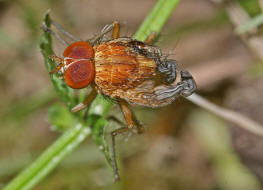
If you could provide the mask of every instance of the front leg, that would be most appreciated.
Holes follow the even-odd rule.
[[[92,89],[91,93],[87,96],[86,96],[85,100],[81,103],[72,108],[71,112],[73,112],[74,113],[82,110],[89,106],[96,97],[97,95],[97,91],[94,89]]]
[[[82,40],[78,38],[73,35],[67,31],[60,25],[55,21],[54,20],[50,20],[51,24],[51,25],[55,26],[57,30],[65,36],[72,40],[73,42],[77,41],[81,41]],[[41,25],[41,29],[46,32],[49,32],[50,33],[58,39],[59,41],[68,46],[70,43],[67,42],[63,36],[62,36],[58,33],[53,30],[49,27],[43,22]]]

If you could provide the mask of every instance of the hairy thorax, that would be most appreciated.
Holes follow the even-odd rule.
[[[133,46],[134,41],[128,38],[118,38],[120,39],[113,40],[106,42],[100,44],[95,47],[95,58],[94,58],[96,74],[95,77],[95,82],[99,91],[113,98],[117,97],[121,97],[125,96],[125,99],[129,99],[129,93],[136,88],[141,85],[144,81],[153,79],[156,74],[157,65],[155,61],[151,58],[139,53]],[[135,95],[134,93],[131,94]]]

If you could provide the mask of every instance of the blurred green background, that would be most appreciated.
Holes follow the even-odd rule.
[[[102,154],[91,138],[86,141],[70,155],[46,178],[34,188],[39,190],[50,189],[76,190],[87,189],[101,189],[190,190],[258,190],[263,189],[263,140],[238,128],[199,108],[183,99],[179,99],[172,104],[164,108],[154,110],[140,107],[133,107],[137,116],[144,124],[147,132],[138,136],[134,135],[130,137],[123,135],[117,142],[117,153],[121,160],[120,164],[121,182],[113,185],[112,171]],[[55,140],[61,134],[50,125],[48,119],[49,107],[54,104],[61,104],[52,86],[45,68],[39,46],[39,41],[41,33],[40,26],[43,15],[50,7],[52,18],[62,25],[69,31],[82,39],[88,39],[101,30],[103,26],[117,19],[123,23],[121,31],[121,36],[132,36],[156,1],[152,0],[141,1],[117,0],[53,0],[0,0],[0,168],[0,189],[6,185],[16,174],[29,164]],[[230,0],[226,2],[203,0],[182,0],[177,7],[165,26],[157,43],[169,57],[177,60],[179,68],[186,68],[192,73],[196,80],[199,93],[218,104],[243,113],[263,124],[263,92],[262,77],[263,69],[262,62],[259,52],[263,51],[261,37],[262,32],[260,27],[255,31],[241,37],[235,33],[233,20],[228,17],[236,9],[230,9],[234,1]],[[262,0],[240,0],[241,8],[247,12],[249,16],[253,17],[261,13]],[[54,48],[58,55],[61,55],[65,47],[54,38]],[[118,106],[114,106],[110,114],[122,119]],[[106,137],[117,126],[111,122],[106,130]],[[250,42],[252,37],[258,37],[252,42],[257,45],[257,52]]]

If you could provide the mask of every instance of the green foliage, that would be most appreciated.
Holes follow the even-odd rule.
[[[253,18],[247,23],[237,28],[236,31],[239,34],[243,34],[249,31],[258,27],[263,24],[263,14],[260,14],[258,15]]]
[[[134,39],[136,39],[142,41],[146,40],[147,36],[148,36],[153,32],[155,32],[157,36],[159,34],[161,29],[168,19],[174,8],[179,2],[179,0],[159,0],[154,7],[149,15],[148,15],[143,23],[136,33],[135,32]]]
[[[242,7],[246,10],[249,15],[253,17],[253,16],[257,16],[256,15],[261,13],[261,10],[259,5],[258,0],[239,0],[240,3]]]
[[[237,34],[243,34],[249,31],[262,25],[263,21],[263,14],[261,13],[261,9],[258,0],[252,0],[248,1],[240,0],[240,4],[252,18],[251,19],[249,22],[241,26],[236,29]]]
[[[32,187],[40,181],[48,174],[61,162],[63,158],[74,150],[91,132],[89,128],[80,124],[73,126],[68,130],[53,144],[28,167],[24,170],[13,180],[5,187],[5,190],[31,189]]]
[[[262,77],[263,75],[263,64],[260,60],[260,62],[257,62],[253,64],[250,68],[250,70],[249,70],[251,75],[254,77]]]
[[[66,130],[70,126],[76,125],[75,124],[77,119],[75,118],[67,108],[67,107],[58,104],[54,104],[54,105],[50,107],[48,114],[48,118],[49,122],[51,125],[51,129],[55,131],[59,131],[62,132]]]
[[[1,110],[0,117],[0,119],[3,125],[3,122],[16,122],[16,123],[20,122],[25,119],[29,115],[40,107],[45,105],[53,99],[55,98],[55,92],[52,90],[48,88],[46,88],[37,93],[33,95],[28,97],[28,99],[21,101],[16,101],[5,110]]]
[[[13,43],[9,36],[7,36],[9,35],[5,33],[1,27],[0,29],[0,43],[1,45],[12,44]]]
[[[17,1],[18,5],[21,6],[23,11],[22,12],[23,19],[26,24],[31,31],[32,32],[32,36],[36,36],[36,35],[38,31],[38,25],[39,19],[36,13],[36,10],[29,4],[31,3],[23,3],[19,1]]]

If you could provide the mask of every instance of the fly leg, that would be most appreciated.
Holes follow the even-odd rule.
[[[92,89],[91,93],[87,96],[83,102],[79,104],[72,108],[71,112],[75,113],[76,112],[80,111],[84,109],[90,105],[97,95],[97,91],[94,89]]]
[[[65,40],[64,40],[62,36],[53,30],[49,27],[43,22],[41,25],[41,29],[45,32],[48,32],[52,35],[56,37],[59,41],[65,45],[67,45],[68,47],[69,43]]]
[[[162,85],[155,88],[155,94],[157,99],[159,100],[172,99],[172,100],[181,95],[181,96],[185,97],[189,96],[194,92],[196,88],[196,84],[192,76],[188,71],[182,70],[181,73],[181,81],[175,84],[176,85],[172,84],[167,86]]]
[[[120,23],[118,21],[114,21],[113,24],[112,39],[116,39],[119,38],[120,32]]]
[[[67,31],[60,25],[55,21],[54,20],[50,20],[50,24],[54,26],[57,30],[67,37],[73,41],[81,41],[81,40],[73,35]],[[50,32],[53,35],[61,42],[66,45],[69,45],[69,43],[59,34],[53,30],[49,27],[43,22],[41,26],[42,30],[46,32]]]
[[[100,43],[104,36],[111,31],[112,31],[112,38],[115,39],[119,37],[120,25],[118,21],[115,21],[111,24],[109,24],[104,27],[99,34],[95,35],[95,36],[88,40],[93,45]]]
[[[67,31],[59,24],[57,22],[53,20],[51,20],[51,24],[55,26],[60,32],[69,38],[73,41],[80,41],[82,40],[78,38],[73,35]]]
[[[145,41],[145,43],[150,44],[152,44],[154,40],[156,37],[156,32],[151,32],[149,35],[149,37],[148,35]]]
[[[136,118],[135,115],[129,106],[127,102],[123,100],[119,100],[119,104],[123,114],[126,121],[127,126],[123,126],[123,124],[123,123],[118,120],[115,119],[117,118],[110,118],[124,127],[114,130],[111,134],[112,140],[112,162],[114,173],[114,182],[119,181],[120,177],[119,176],[118,168],[116,158],[116,147],[115,149],[116,141],[116,137],[121,134],[128,132],[132,132],[138,134],[143,132],[143,128]],[[114,39],[119,38],[119,35],[120,27],[118,22],[114,22],[113,24],[114,24],[112,35],[113,40]],[[155,33],[151,33],[146,40],[147,43],[152,43],[155,37]]]
[[[121,121],[116,117],[111,115],[112,116],[107,117],[107,121],[111,121],[114,122],[123,127],[126,127],[126,124]]]
[[[52,55],[48,57],[57,63],[59,63],[54,70],[51,71],[50,74],[54,74],[58,72],[65,66],[64,61],[64,59],[59,57],[55,55]]]
[[[142,127],[136,119],[136,118],[133,112],[129,106],[128,103],[122,100],[119,100],[119,104],[125,119],[128,126],[122,127],[111,132],[112,142],[112,164],[114,172],[114,182],[119,181],[120,177],[119,176],[118,168],[116,158],[116,153],[115,144],[117,135],[119,135],[128,132],[138,133],[142,133],[143,132],[143,128]]]
[[[46,22],[43,22],[41,26],[41,27],[44,32],[48,32],[52,35],[56,37],[60,42],[67,46],[70,44],[58,33],[53,30],[44,23]],[[51,20],[50,19],[51,25],[55,26],[56,29],[69,38],[73,41],[80,41],[80,39],[79,39],[70,33],[66,31],[67,30],[63,29],[64,28],[55,21]],[[65,64],[63,59],[55,55],[51,55],[50,58],[51,59],[58,63],[59,63],[56,68],[52,71],[49,73],[52,74],[57,73],[60,69],[64,67],[67,64]]]
[[[141,133],[143,132],[143,128],[136,118],[136,117],[132,110],[129,106],[129,105],[126,101],[122,100],[119,100],[119,104],[122,112],[124,116],[125,120],[127,124],[127,127],[133,130],[134,133]]]
[[[120,128],[115,130],[111,132],[112,146],[112,165],[114,173],[114,182],[116,182],[120,180],[118,168],[116,158],[116,151],[115,147],[116,147],[115,139],[117,135],[127,132],[128,132],[132,129],[130,129],[126,127],[122,127]]]

